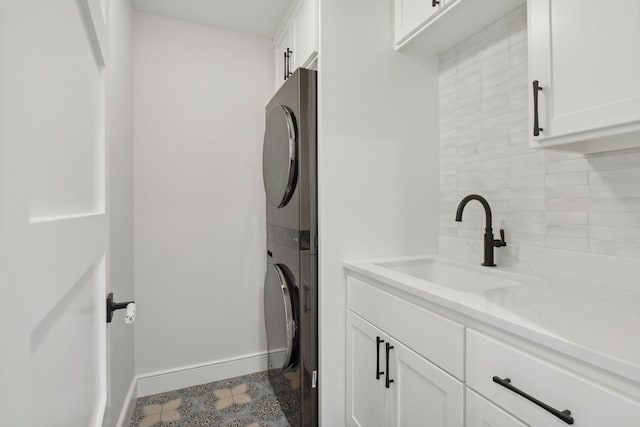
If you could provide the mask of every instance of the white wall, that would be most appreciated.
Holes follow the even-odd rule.
[[[140,375],[267,351],[263,322],[262,297],[265,263],[265,205],[261,171],[262,140],[264,129],[264,107],[273,93],[273,71],[271,42],[265,39],[152,15],[136,13],[134,18],[135,176],[135,293],[138,310],[136,333],[136,373]]]
[[[342,263],[345,259],[416,254],[435,251],[437,242],[438,214],[438,70],[436,58],[409,52],[393,52],[393,1],[344,0],[323,0],[320,5],[319,112],[319,253],[320,355],[320,389],[321,421],[323,426],[340,426],[345,424],[345,284]]]
[[[109,4],[108,22],[109,26],[109,52],[107,74],[107,145],[108,179],[109,241],[108,273],[110,289],[114,294],[117,301],[125,301],[133,299],[134,294],[133,283],[133,68],[132,45],[132,22],[133,12],[129,0],[111,0]],[[134,345],[134,326],[124,324],[120,315],[108,326],[109,348],[109,401],[104,426],[115,426],[122,412],[130,402],[126,398],[135,373]]]
[[[525,248],[531,253],[540,253],[542,257],[552,249],[635,258],[640,257],[640,150],[636,149],[584,156],[577,154],[529,149],[528,99],[530,84],[527,75],[527,31],[526,10],[524,6],[440,56],[440,181],[441,239],[442,249],[458,255],[471,246],[478,246],[482,239],[484,215],[479,204],[471,203],[462,223],[455,223],[454,218],[457,204],[466,194],[479,193],[488,198],[494,212],[494,230],[504,227],[509,247],[496,250],[497,262],[504,266],[520,266],[531,261],[518,256],[518,248]],[[550,257],[575,256],[555,251]],[[546,270],[541,264],[537,270]]]

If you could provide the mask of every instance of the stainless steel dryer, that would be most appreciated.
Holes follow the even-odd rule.
[[[293,427],[316,427],[318,423],[317,386],[318,339],[317,328],[317,193],[316,144],[316,71],[298,69],[282,86],[266,107],[266,125],[263,149],[263,175],[266,198],[267,238],[267,268],[264,291],[264,303],[269,359],[269,378],[286,416]]]

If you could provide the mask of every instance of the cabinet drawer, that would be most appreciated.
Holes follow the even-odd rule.
[[[569,410],[575,426],[582,427],[600,427],[604,426],[633,427],[640,425],[640,403],[618,394],[606,388],[495,339],[467,329],[467,350],[466,365],[467,385],[529,425],[535,426],[556,427],[565,426],[569,424],[513,391],[495,382],[494,377],[501,379],[510,379],[509,385],[559,411]]]
[[[430,361],[457,378],[462,380],[464,376],[464,326],[397,297],[352,277],[347,277],[347,304],[348,308]]]
[[[466,427],[528,427],[512,416],[485,399],[470,389],[466,387],[466,418],[467,422]]]

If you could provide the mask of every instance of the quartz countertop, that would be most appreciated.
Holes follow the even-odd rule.
[[[518,280],[522,285],[480,291],[464,292],[443,286],[380,266],[381,262],[409,261],[432,258],[470,268],[469,265],[445,259],[437,255],[426,255],[421,257],[413,257],[345,262],[344,266],[346,270],[383,283],[415,298],[421,298],[565,354],[574,358],[640,383],[640,291],[591,284],[564,279],[556,281],[517,274],[499,267],[489,269],[488,274],[505,275]]]

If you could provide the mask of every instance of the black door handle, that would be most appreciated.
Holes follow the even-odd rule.
[[[534,111],[533,112],[534,116],[533,135],[539,137],[540,131],[545,130],[539,126],[538,98],[538,92],[544,90],[540,86],[538,80],[533,80],[533,107]]]
[[[549,412],[566,423],[570,425],[574,424],[574,420],[571,415],[571,411],[567,410],[560,411],[552,407],[522,391],[511,384],[510,378],[506,378],[502,379],[494,375],[493,381],[501,386],[506,388],[530,401],[536,405],[540,407]]]
[[[385,382],[385,386],[387,389],[390,388],[390,384],[394,382],[394,380],[389,378],[389,356],[390,350],[394,348],[395,347],[391,346],[388,342],[385,344],[386,348],[386,371],[385,376],[386,374]]]
[[[380,365],[379,361],[380,353],[380,344],[385,342],[378,335],[376,338],[376,380],[380,380],[380,375],[384,374],[384,372],[380,370]]]
[[[135,302],[133,301],[129,301],[121,303],[116,303],[114,300],[113,293],[108,293],[106,301],[106,319],[107,323],[111,323],[112,321],[114,311],[127,308],[128,304]]]
[[[432,0],[432,7],[435,7],[440,4],[440,1],[438,0]]]

